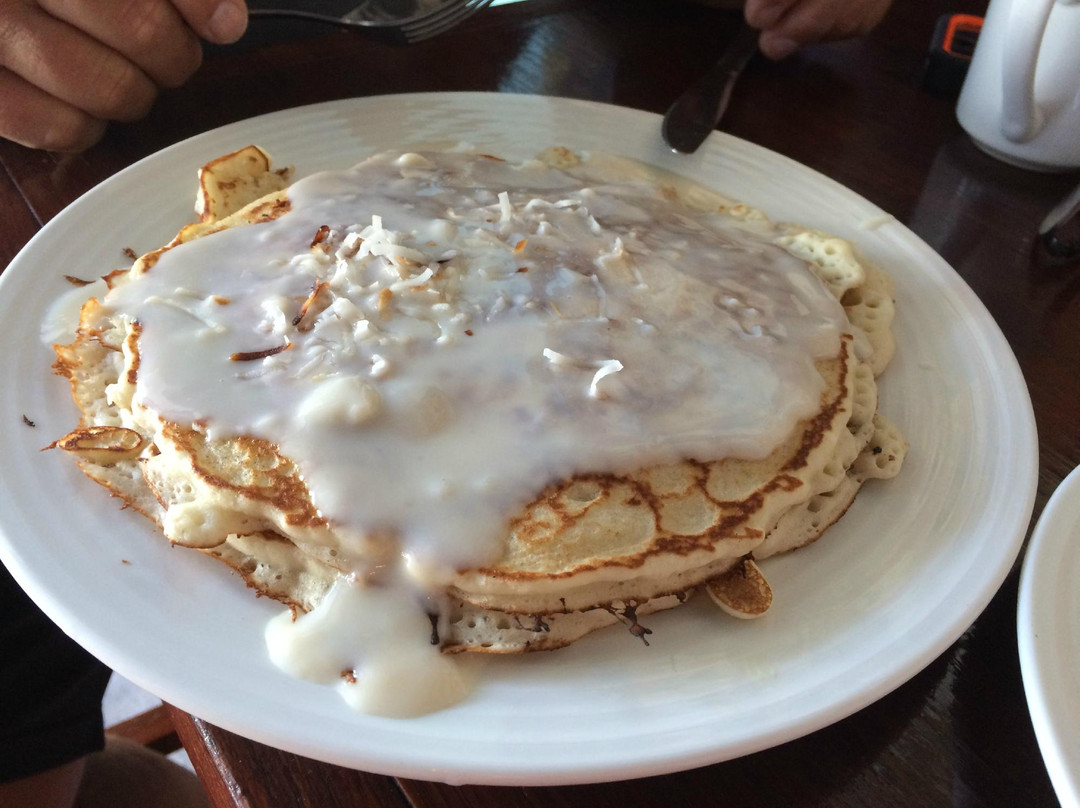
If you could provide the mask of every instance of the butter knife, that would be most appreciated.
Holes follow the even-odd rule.
[[[742,70],[757,51],[759,32],[744,22],[719,60],[703,77],[689,88],[673,103],[664,116],[661,132],[664,140],[674,151],[687,154],[693,153],[717,126],[727,107],[735,84]]]

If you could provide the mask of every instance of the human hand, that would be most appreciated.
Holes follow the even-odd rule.
[[[759,43],[762,53],[768,58],[775,60],[786,58],[803,45],[813,42],[848,38],[868,33],[882,20],[891,4],[891,0],[746,0],[744,14],[749,25],[762,31]]]
[[[80,151],[101,138],[107,121],[131,121],[146,115],[160,89],[181,85],[197,70],[202,58],[200,38],[220,45],[236,41],[246,29],[247,13],[244,0],[0,0],[0,136],[32,147],[63,151]]]

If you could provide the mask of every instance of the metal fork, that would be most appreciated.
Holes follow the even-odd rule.
[[[417,43],[437,36],[449,30],[473,14],[489,5],[493,0],[445,0],[436,8],[419,12],[418,0],[367,0],[353,9],[340,15],[288,8],[253,8],[248,11],[251,19],[290,18],[322,23],[353,30],[381,41],[402,45]]]

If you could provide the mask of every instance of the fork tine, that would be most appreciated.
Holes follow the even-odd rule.
[[[373,0],[364,0],[360,4],[340,17],[343,22],[348,23],[356,22],[363,23],[379,23],[396,24],[403,19],[408,19],[398,15],[396,16],[385,8],[382,4]]]
[[[410,44],[432,38],[452,28],[476,12],[481,10],[490,4],[493,0],[465,0],[460,3],[450,3],[431,13],[420,18],[407,21],[401,25],[401,30],[405,38]]]
[[[364,19],[370,12],[370,7],[375,5],[374,0],[361,0],[358,5],[341,16],[341,20]]]
[[[456,15],[461,6],[471,4],[475,0],[443,0],[436,8],[426,11],[418,11],[411,16],[394,15],[383,8],[382,4],[373,0],[366,0],[360,5],[340,17],[343,22],[384,23],[404,28],[409,26],[425,24],[429,21],[433,22],[449,15]]]
[[[412,33],[417,32],[423,32],[430,28],[439,28],[448,19],[456,19],[461,15],[464,8],[470,5],[473,0],[463,0],[459,2],[448,2],[433,11],[418,17],[401,21],[401,28],[403,32],[410,41],[419,41],[412,39]]]
[[[371,0],[364,0],[356,8],[340,17],[295,9],[275,8],[250,9],[249,14],[253,19],[277,17],[304,19],[346,27],[376,39],[395,44],[410,44],[431,38],[448,30],[469,16],[489,5],[493,0],[447,0],[434,10],[418,14],[406,19],[386,17]]]

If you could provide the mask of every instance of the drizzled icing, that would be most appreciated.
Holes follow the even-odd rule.
[[[589,471],[621,471],[684,458],[765,457],[817,403],[822,385],[813,360],[835,354],[845,321],[842,309],[802,263],[724,214],[697,214],[676,208],[649,183],[588,183],[536,162],[518,166],[470,154],[376,156],[350,171],[315,175],[290,187],[291,212],[273,222],[224,230],[165,252],[146,275],[111,292],[105,303],[142,324],[138,402],[176,422],[204,422],[212,438],[249,432],[271,440],[299,464],[318,508],[342,528],[395,534],[406,552],[454,567],[490,559],[507,517],[552,481]],[[330,233],[309,247],[323,225]]]
[[[274,221],[224,230],[165,251],[147,273],[110,291],[105,305],[142,326],[136,403],[177,422],[204,424],[211,438],[251,434],[270,440],[298,464],[316,506],[342,534],[375,532],[398,542],[407,570],[449,571],[497,558],[508,519],[550,483],[583,472],[620,472],[685,458],[766,457],[817,406],[824,384],[813,363],[836,354],[847,325],[842,308],[803,263],[772,243],[775,234],[718,212],[701,212],[671,204],[656,182],[559,170],[535,161],[516,165],[473,154],[379,154],[349,171],[316,174],[289,187],[290,211]]]

